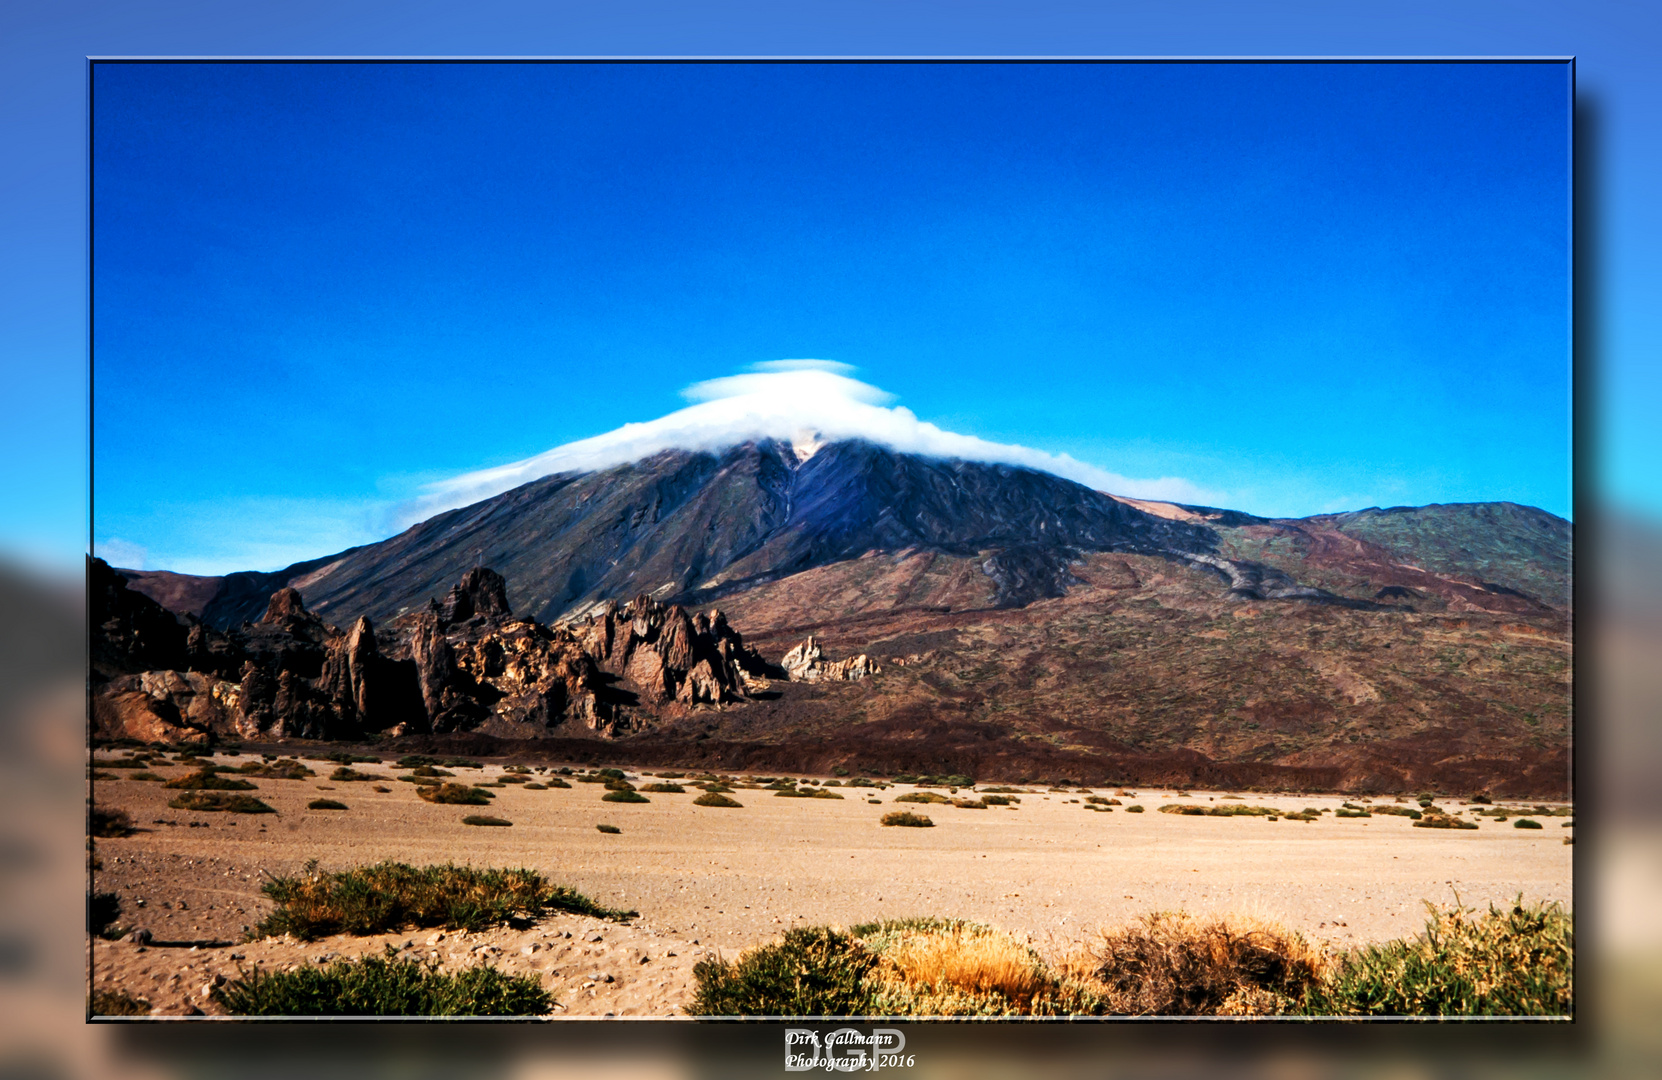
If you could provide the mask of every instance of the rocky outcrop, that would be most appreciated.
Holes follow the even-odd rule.
[[[815,637],[811,634],[805,641],[788,652],[780,663],[791,682],[854,681],[880,673],[880,666],[864,654],[838,661],[827,661]]]
[[[754,690],[765,687],[773,670],[731,627],[720,610],[692,615],[679,605],[665,605],[642,594],[623,607],[611,603],[570,627],[575,637],[605,670],[630,682],[644,703],[720,704],[740,700]]]
[[[350,739],[370,733],[412,734],[474,732],[515,739],[551,733],[615,735],[650,727],[665,715],[742,700],[784,672],[769,667],[717,611],[697,614],[641,596],[621,607],[611,603],[579,622],[550,626],[513,616],[502,576],[482,566],[468,571],[444,598],[380,627],[361,616],[344,632],[308,610],[299,591],[285,585],[272,594],[260,619],[223,634],[170,613],[142,594],[127,590],[121,575],[100,564],[93,571],[100,665],[95,672],[95,715],[101,735],[157,741],[200,741],[218,733],[244,738]]]

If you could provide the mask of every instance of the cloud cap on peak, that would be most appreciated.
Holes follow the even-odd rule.
[[[1070,457],[947,431],[920,419],[885,390],[852,377],[853,366],[824,360],[781,360],[755,364],[749,372],[697,382],[681,392],[693,404],[655,420],[627,424],[604,434],[568,443],[519,462],[472,472],[429,485],[422,496],[403,508],[400,525],[410,525],[442,511],[471,504],[548,475],[565,472],[592,472],[630,463],[666,450],[708,451],[770,438],[809,450],[841,439],[863,439],[907,454],[1026,466],[1114,494],[1191,503],[1221,503],[1222,497],[1181,478],[1133,479]]]

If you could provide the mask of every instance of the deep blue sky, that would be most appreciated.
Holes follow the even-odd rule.
[[[701,54],[706,55],[898,54],[1315,55],[1577,55],[1592,242],[1585,253],[1591,296],[1584,411],[1588,493],[1662,520],[1662,363],[1662,207],[1654,196],[1662,182],[1662,27],[1651,6],[1624,0],[1364,0],[1339,6],[1323,0],[1179,0],[1079,5],[1071,0],[980,0],[944,7],[931,0],[811,0],[785,5],[755,0],[625,0],[602,6],[566,0],[478,0],[465,6],[409,0],[293,0],[227,5],[210,0],[67,0],[61,4],[0,7],[0,227],[0,348],[12,407],[0,434],[9,498],[0,502],[0,558],[76,572],[86,531],[86,351],[85,55]],[[925,416],[991,437],[1025,436],[1033,425],[984,416],[986,409],[950,409],[865,358],[844,356]],[[1105,446],[1092,458],[1133,475],[1159,450],[1168,462],[1183,446],[1167,439]],[[1274,420],[1290,447],[1365,425],[1282,414]],[[156,519],[202,504],[195,494],[164,481],[149,492]],[[154,418],[158,440],[191,409],[189,393]],[[270,522],[275,497],[246,496],[245,524]],[[1246,409],[1239,387],[1229,403],[1202,413],[1210,423],[1227,422]],[[1213,457],[1177,460],[1181,474],[1205,482]],[[676,406],[670,386],[630,385],[630,394],[657,393]],[[403,431],[396,439],[424,454],[432,428],[422,437]],[[509,394],[501,407],[531,418],[530,404]],[[357,496],[339,502],[334,520],[363,506]],[[227,453],[227,445],[199,441],[202,458]],[[1274,397],[1254,386],[1246,400],[1268,406]],[[586,408],[612,410],[609,395],[594,395]],[[722,357],[722,373],[750,359]]]
[[[1255,513],[1298,514],[1379,504],[1508,499],[1569,513],[1569,69],[1563,65],[100,65],[93,75],[97,537],[142,545],[154,565],[223,570],[315,555],[315,531],[377,529],[353,504],[407,495],[418,480],[508,461],[678,407],[681,387],[759,361],[807,355],[850,363],[925,419],[991,439],[1062,451],[1130,476],[1181,476]],[[256,499],[304,524],[302,532],[245,525]]]

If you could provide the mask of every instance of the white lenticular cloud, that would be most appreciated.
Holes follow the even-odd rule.
[[[810,455],[826,443],[857,437],[906,453],[1022,466],[1048,472],[1100,490],[1130,497],[1191,503],[1219,501],[1219,497],[1182,478],[1137,479],[1125,477],[1073,458],[947,431],[918,418],[907,407],[891,405],[895,396],[851,377],[852,366],[828,361],[784,360],[758,364],[748,373],[699,382],[681,392],[693,404],[653,421],[627,424],[604,434],[568,443],[519,462],[469,473],[433,484],[401,514],[405,526],[445,510],[467,505],[555,473],[596,471],[633,462],[665,450],[716,450],[764,438],[789,441],[801,456]]]

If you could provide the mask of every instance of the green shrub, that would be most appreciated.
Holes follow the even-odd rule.
[[[1379,815],[1404,816],[1419,821],[1423,816],[1421,811],[1402,806],[1380,805],[1371,808],[1371,813]]]
[[[396,778],[398,781],[407,782],[422,787],[438,787],[445,782],[435,777],[408,775],[403,775]]]
[[[1126,812],[1131,813],[1141,813],[1145,812],[1145,808],[1140,805],[1133,804],[1125,808]]]
[[[949,804],[951,800],[947,797],[934,792],[912,792],[895,797],[893,801],[897,803],[940,804]]]
[[[1513,822],[1515,828],[1530,829],[1541,829],[1542,825],[1540,823],[1527,818],[1520,818]]]
[[[693,969],[698,984],[691,1011],[702,1016],[798,1017],[867,1015],[873,1012],[873,997],[865,978],[877,964],[877,958],[858,940],[838,930],[825,927],[810,927],[790,929],[779,942],[747,951],[732,963],[717,958],[700,961]]]
[[[439,759],[421,755],[406,755],[397,760],[394,767],[401,768],[435,767],[442,763]]]
[[[318,810],[344,810],[349,809],[347,805],[336,800],[325,798],[321,798],[310,801],[307,805],[307,809]]]
[[[930,818],[926,816],[903,811],[895,811],[884,815],[880,820],[882,826],[928,827],[933,827],[934,824]]]
[[[327,965],[306,965],[287,972],[262,973],[258,968],[238,970],[240,977],[211,992],[213,1001],[233,1016],[527,1016],[548,1014],[555,1003],[535,977],[507,975],[489,966],[477,966],[452,975],[439,972],[437,962],[401,958],[390,944],[384,956],[336,961]]]
[[[1444,910],[1427,903],[1430,914],[1424,931],[1417,938],[1367,946],[1346,955],[1330,978],[1308,995],[1304,1010],[1313,1015],[1443,1016],[1464,1015],[1544,1016],[1569,1014],[1573,1007],[1573,923],[1557,902],[1524,906],[1520,900],[1508,911],[1491,906],[1485,916],[1458,905]]]
[[[551,789],[555,788],[566,789],[571,789],[570,783],[556,776],[550,775],[544,781],[546,787]]]
[[[486,815],[467,815],[462,820],[462,824],[472,826],[507,827],[513,825],[511,821],[498,817]]]
[[[1369,818],[1373,815],[1366,810],[1353,810],[1341,808],[1334,813],[1335,818]]]
[[[443,783],[436,787],[423,786],[417,788],[418,795],[425,801],[440,804],[465,805],[488,805],[492,794],[480,788],[451,783]]]
[[[418,777],[451,777],[455,775],[453,772],[430,765],[417,765],[409,771],[409,776]]]
[[[334,873],[317,871],[314,860],[300,875],[273,878],[261,890],[279,906],[254,928],[251,937],[276,936],[287,933],[303,940],[340,933],[364,936],[408,927],[482,930],[517,917],[536,918],[549,911],[563,911],[609,919],[626,919],[637,913],[604,908],[576,891],[547,883],[538,872],[526,869],[498,870],[447,865],[418,867],[391,861]]]
[[[642,790],[654,793],[685,793],[686,789],[682,785],[674,783],[654,783],[645,786]]]
[[[951,800],[951,804],[957,808],[974,809],[987,809],[989,804],[983,800],[979,799],[965,799],[957,798]]]
[[[258,786],[244,779],[226,778],[206,769],[165,782],[164,787],[171,789],[186,790],[254,790]]]
[[[792,790],[788,789],[775,792],[776,797],[812,798],[821,799],[840,799],[845,798],[840,793],[819,789],[812,789],[806,790],[798,789]]]
[[[738,808],[744,805],[720,792],[708,791],[693,800],[693,805],[708,807],[725,807]]]
[[[599,832],[607,834],[620,834],[622,830],[618,827],[610,824],[597,824],[596,828]]]
[[[602,797],[602,801],[618,803],[648,803],[650,800],[635,790],[609,790]]]
[[[216,791],[188,791],[167,803],[170,808],[201,812],[224,812],[248,814],[276,813],[273,808],[253,796]]]

